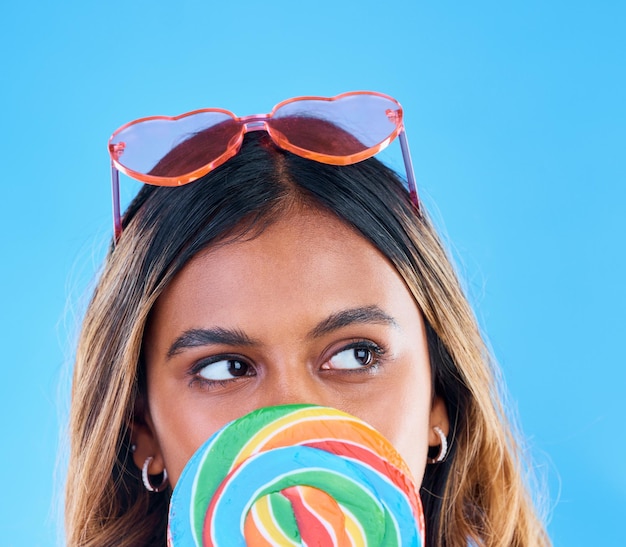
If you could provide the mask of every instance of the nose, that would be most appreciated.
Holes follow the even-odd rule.
[[[310,371],[306,370],[301,366],[294,367],[290,373],[277,371],[269,374],[263,387],[260,402],[262,406],[273,406],[293,404],[315,404],[315,405],[336,407],[338,403],[333,395],[332,391],[324,384],[323,380]]]

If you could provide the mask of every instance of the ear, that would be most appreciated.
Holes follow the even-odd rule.
[[[447,411],[444,400],[440,397],[436,396],[433,401],[431,409],[429,427],[429,446],[437,446],[441,444],[439,437],[435,432],[433,428],[437,426],[442,430],[447,437],[449,433],[449,421]]]
[[[149,456],[153,458],[148,471],[150,475],[157,475],[163,472],[165,466],[158,440],[154,432],[154,427],[149,412],[146,408],[146,405],[139,401],[135,406],[134,420],[130,426],[131,436],[131,443],[134,447],[133,456],[133,461],[138,468],[142,469],[145,462]]]

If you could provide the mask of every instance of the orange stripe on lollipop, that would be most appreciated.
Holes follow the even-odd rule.
[[[368,447],[374,452],[379,452],[382,445],[386,444],[384,438],[375,430],[366,424],[348,415],[337,412],[332,416],[322,416],[325,422],[331,422],[331,427],[320,425],[318,414],[302,412],[302,416],[297,421],[293,421],[294,415],[290,416],[291,420],[284,419],[276,421],[281,424],[272,424],[261,431],[250,441],[238,455],[233,465],[235,466],[255,453],[271,450],[281,447],[302,444],[309,444],[318,440],[334,439],[347,440]],[[385,459],[392,465],[410,477],[410,472],[404,461],[395,450],[386,450]],[[302,427],[302,423],[309,421],[313,422],[310,426]]]

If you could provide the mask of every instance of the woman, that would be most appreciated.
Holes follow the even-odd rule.
[[[180,127],[199,118],[195,113],[178,121],[153,119],[123,127],[110,144],[115,165],[144,182],[183,187],[144,186],[116,227],[116,238],[85,318],[76,358],[71,417],[71,454],[66,507],[67,536],[69,545],[156,545],[165,543],[168,498],[186,461],[211,434],[231,420],[259,407],[300,402],[337,407],[370,422],[395,445],[420,485],[426,518],[427,546],[506,545],[532,546],[549,544],[526,487],[519,448],[500,401],[493,367],[453,268],[422,206],[395,173],[370,156],[396,136],[401,136],[409,184],[412,178],[399,104],[384,95],[354,93],[326,100],[285,101],[268,116],[234,119],[215,109],[203,129]],[[151,124],[175,133],[178,140],[152,158],[133,156],[132,139],[159,133]]]

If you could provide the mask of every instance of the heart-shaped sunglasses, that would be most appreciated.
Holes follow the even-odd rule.
[[[413,168],[403,122],[402,106],[394,99],[381,93],[360,91],[346,93],[329,98],[321,97],[301,97],[289,99],[276,105],[269,114],[264,114],[239,117],[224,109],[201,109],[174,117],[158,116],[142,118],[126,124],[112,134],[108,147],[112,162],[112,193],[115,242],[122,232],[119,192],[119,171],[141,182],[162,186],[176,186],[193,182],[237,154],[246,132],[264,130],[277,146],[302,157],[324,163],[336,165],[349,165],[374,156],[398,136],[401,146],[411,200],[419,212],[419,205]]]

